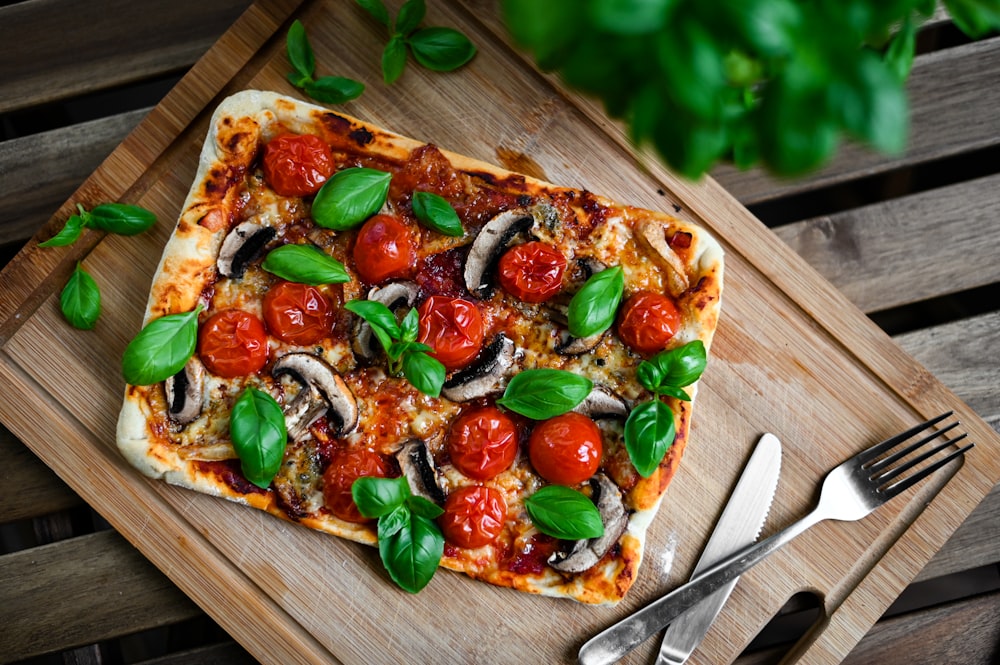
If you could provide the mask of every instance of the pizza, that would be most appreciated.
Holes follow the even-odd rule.
[[[244,91],[222,101],[211,120],[194,181],[153,277],[143,327],[126,351],[122,365],[127,383],[116,437],[121,454],[144,475],[237,502],[352,541],[378,546],[390,578],[408,591],[417,592],[440,566],[498,586],[592,603],[617,603],[637,578],[646,532],[687,445],[696,388],[719,317],[724,253],[704,228],[667,214],[624,205],[588,191],[551,184],[412,140],[347,115],[268,92]]]

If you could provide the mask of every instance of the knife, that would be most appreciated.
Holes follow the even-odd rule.
[[[766,433],[759,440],[694,570],[692,577],[739,549],[755,541],[765,521],[778,481],[781,457],[781,444],[773,434]],[[655,665],[682,665],[701,641],[728,598],[737,582],[737,578],[688,610],[667,627]]]

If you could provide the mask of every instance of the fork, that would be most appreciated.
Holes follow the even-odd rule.
[[[949,411],[858,453],[830,471],[823,482],[818,503],[809,514],[769,538],[741,549],[685,584],[593,637],[581,647],[578,662],[582,665],[606,665],[615,662],[702,599],[724,586],[818,522],[829,519],[841,521],[860,520],[891,499],[930,475],[974,446],[970,443],[943,456],[938,455],[966,437],[965,433],[940,442],[911,458],[906,459],[957,426],[957,421],[926,434],[923,438],[895,452],[889,452],[901,444],[942,422],[954,413]],[[905,473],[936,456],[937,460],[904,477]]]

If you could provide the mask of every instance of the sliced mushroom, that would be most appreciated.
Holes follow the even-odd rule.
[[[306,434],[310,425],[323,414],[327,414],[337,436],[348,434],[358,425],[358,406],[353,393],[337,372],[328,364],[317,356],[302,352],[288,353],[277,361],[271,371],[274,377],[289,376],[302,384],[302,390],[285,408],[286,427],[292,440],[297,440]]]
[[[584,338],[573,337],[567,330],[562,330],[557,338],[554,348],[556,352],[562,355],[580,355],[591,352],[601,341],[605,335],[606,331],[601,332]]]
[[[311,442],[293,438],[286,448],[282,464],[272,481],[278,502],[292,519],[300,519],[314,513],[322,504],[322,493],[318,483],[322,475],[319,458]]]
[[[567,548],[556,552],[548,560],[549,565],[557,570],[570,573],[582,572],[596,565],[620,538],[628,526],[628,517],[623,504],[619,488],[605,474],[596,474],[590,481],[592,492],[592,501],[596,504],[604,526],[604,534],[600,537],[575,541]]]
[[[630,409],[627,401],[608,387],[596,384],[586,398],[573,410],[596,420],[606,418],[623,418],[627,417]]]
[[[498,392],[503,389],[508,378],[508,372],[513,365],[516,348],[514,342],[500,332],[481,352],[473,364],[456,373],[444,383],[441,394],[448,399],[457,402],[464,402]]]
[[[531,211],[525,208],[517,208],[500,213],[484,225],[471,246],[464,268],[464,278],[466,287],[470,293],[479,298],[488,298],[493,292],[492,274],[500,257],[518,234],[528,230],[535,224],[535,218]]]
[[[395,455],[403,475],[406,479],[412,493],[439,505],[443,504],[445,500],[445,495],[439,481],[439,476],[429,449],[424,441],[414,438],[405,442]]]
[[[223,241],[217,261],[217,268],[220,275],[236,279],[241,278],[249,265],[262,251],[265,246],[276,236],[276,230],[272,227],[259,225],[253,222],[245,222],[233,228],[227,235]]]
[[[418,287],[415,283],[407,281],[400,281],[373,288],[368,295],[368,300],[379,302],[394,312],[401,307],[412,307],[416,301],[418,294]],[[372,360],[378,353],[379,349],[370,324],[363,319],[359,318],[355,326],[353,345],[356,354],[361,358],[368,361]]]
[[[683,261],[667,242],[663,225],[653,220],[640,225],[638,236],[668,270],[668,288],[675,297],[686,291],[689,287],[689,281]]]
[[[193,355],[181,370],[164,381],[164,387],[168,410],[168,416],[174,423],[183,426],[188,424],[196,419],[202,411],[204,398],[203,391],[204,365]]]

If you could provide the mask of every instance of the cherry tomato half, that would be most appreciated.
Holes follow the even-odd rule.
[[[386,458],[366,448],[344,448],[335,453],[323,475],[323,493],[325,506],[337,517],[343,520],[356,523],[363,523],[371,520],[359,512],[352,495],[352,486],[357,479],[364,476],[388,477],[390,468]]]
[[[567,266],[567,260],[559,251],[547,244],[537,241],[532,241],[513,247],[501,256],[498,266],[498,278],[501,285],[506,291],[525,302],[534,303],[544,302],[559,292],[562,287],[562,278]]]
[[[653,354],[663,350],[680,327],[680,312],[674,300],[668,296],[650,291],[642,291],[631,296],[623,305],[618,326],[619,336],[625,344],[640,354]]]
[[[283,134],[269,141],[264,148],[263,165],[265,179],[278,194],[284,196],[304,196],[313,194],[330,178],[334,171],[333,157],[329,146],[319,137],[312,135]]]
[[[254,315],[239,309],[227,309],[213,315],[199,328],[198,353],[200,358],[209,371],[219,376],[229,378],[253,374],[259,371],[267,361],[268,354],[267,333],[261,320]]]
[[[529,458],[536,471],[545,479],[552,483],[569,486],[577,485],[593,476],[600,464],[603,448],[600,429],[591,418],[575,412],[570,412],[542,422],[535,426],[529,438]]]
[[[474,303],[463,299],[434,295],[425,300],[418,309],[419,321],[419,335],[418,340],[432,348],[431,355],[439,361],[450,371],[463,367],[472,361],[480,351],[485,333],[483,321],[480,312]]]
[[[353,251],[353,257],[357,271],[364,281],[375,284],[390,278],[410,276],[416,262],[416,239],[412,229],[397,218],[390,215],[373,215],[366,221],[359,231]]]
[[[282,341],[298,345],[309,345],[317,342],[330,334],[335,322],[335,312],[330,300],[319,288],[305,284],[283,281],[271,287],[264,296],[263,303],[264,320],[270,333]]]
[[[516,457],[518,448],[518,430],[512,419],[496,407],[490,406],[465,411],[452,424],[447,438],[452,464],[466,476],[478,480],[489,480],[510,467]]]
[[[449,494],[445,502],[443,514],[437,519],[446,540],[459,547],[468,548],[477,548],[489,544],[502,532],[507,513],[506,503],[501,492],[491,487],[479,486],[466,486],[458,489]]]

